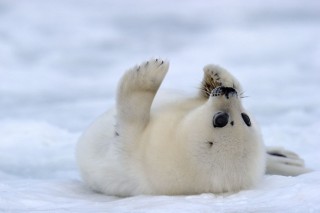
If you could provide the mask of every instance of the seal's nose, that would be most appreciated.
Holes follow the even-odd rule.
[[[229,115],[225,112],[219,112],[215,114],[213,118],[213,125],[216,129],[217,126],[217,128],[221,128],[227,125],[229,119]]]
[[[211,95],[214,96],[221,96],[225,95],[228,100],[230,96],[237,96],[237,91],[232,87],[228,87],[220,86],[216,88],[212,91]]]

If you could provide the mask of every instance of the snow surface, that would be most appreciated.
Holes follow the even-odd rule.
[[[26,1],[10,0],[0,0],[0,212],[221,212],[320,212],[320,166],[319,161],[320,139],[320,0],[245,1],[227,0],[222,1],[160,0],[117,1],[107,0],[30,0]],[[178,88],[191,92],[197,89],[202,73],[201,68],[208,63],[216,63],[228,69],[241,80],[246,92],[245,106],[252,110],[261,124],[266,144],[286,147],[298,153],[314,172],[296,177],[267,176],[257,187],[231,195],[219,195],[207,194],[187,196],[141,196],[125,198],[112,197],[94,193],[83,184],[78,174],[74,156],[75,143],[80,134],[91,121],[114,103],[114,94],[118,79],[125,70],[135,64],[158,55],[171,60],[171,69],[162,87]]]

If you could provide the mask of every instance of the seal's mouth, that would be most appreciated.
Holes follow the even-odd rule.
[[[212,96],[224,96],[228,99],[230,98],[228,97],[234,96],[238,96],[237,92],[234,88],[230,87],[219,86],[217,87],[216,88],[212,90],[211,95]]]

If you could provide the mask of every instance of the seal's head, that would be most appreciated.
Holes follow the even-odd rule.
[[[237,191],[252,185],[264,174],[265,153],[259,129],[254,120],[245,109],[242,104],[236,88],[223,86],[219,86],[212,90],[209,98],[204,104],[193,110],[188,114],[183,121],[180,137],[182,136],[186,151],[190,156],[189,160],[195,171],[195,179],[202,179],[203,182],[211,183],[209,191],[224,192]]]

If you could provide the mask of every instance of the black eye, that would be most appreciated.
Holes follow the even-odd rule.
[[[251,122],[249,116],[247,114],[243,113],[241,113],[241,115],[243,119],[247,126],[251,126]]]
[[[215,127],[219,127],[219,128],[223,127],[227,125],[229,119],[229,115],[227,113],[223,112],[219,112],[215,114],[213,118],[213,126]]]

